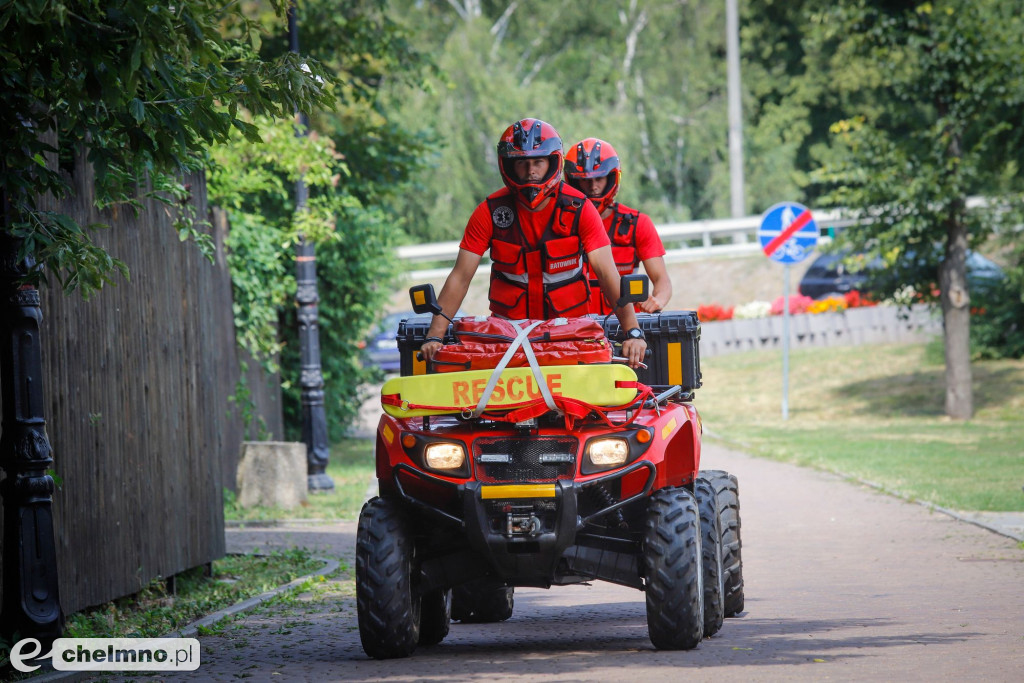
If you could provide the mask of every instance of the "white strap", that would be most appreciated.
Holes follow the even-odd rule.
[[[524,328],[520,328],[517,321],[509,321],[518,332],[491,375],[477,406],[473,412],[474,417],[479,416],[484,410],[496,385],[500,378],[502,372],[510,361],[518,348],[522,345],[527,351],[528,358],[532,356],[532,350],[529,345],[528,334],[537,326],[541,324],[543,320],[537,320]],[[546,383],[542,382],[545,391],[547,390]]]
[[[528,338],[523,343],[523,348],[529,364],[546,404],[550,410],[558,410],[556,406],[539,364],[536,359],[533,349]]]

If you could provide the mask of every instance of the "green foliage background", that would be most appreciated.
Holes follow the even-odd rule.
[[[401,233],[400,221],[390,209],[391,198],[402,189],[414,166],[419,143],[414,135],[390,119],[381,103],[381,83],[394,81],[412,88],[425,63],[386,14],[384,3],[373,0],[312,1],[299,3],[298,30],[300,49],[330,71],[338,84],[332,109],[308,109],[309,137],[297,137],[292,121],[258,121],[265,143],[255,146],[236,138],[212,154],[211,183],[218,190],[210,195],[231,211],[230,262],[235,298],[235,322],[241,344],[270,370],[281,369],[287,439],[301,440],[300,344],[297,337],[294,246],[300,235],[316,245],[319,304],[319,342],[330,440],[338,440],[356,415],[364,386],[375,377],[375,370],[362,366],[359,345],[391,292],[396,269],[391,250]],[[283,24],[258,5],[250,11],[264,20],[269,31],[261,40],[261,58],[278,60],[289,48]],[[294,199],[295,182],[301,178],[309,191],[309,212],[297,224]]]
[[[784,198],[819,207],[848,207],[851,217],[875,219],[848,229],[839,241],[884,258],[892,276],[877,289],[883,296],[907,287],[929,300],[938,284],[948,294],[964,281],[967,248],[994,250],[1012,274],[996,291],[976,292],[975,357],[1019,353],[1024,337],[1014,317],[1024,310],[1019,243],[1024,191],[1020,176],[1024,133],[1016,119],[1024,94],[1024,27],[1018,6],[1000,1],[750,0],[740,2],[742,98],[747,212],[756,214]],[[411,240],[457,239],[473,206],[500,185],[492,148],[503,129],[518,117],[536,116],[554,125],[567,145],[590,135],[610,140],[624,166],[620,199],[651,214],[656,223],[728,216],[729,202],[724,3],[711,0],[608,0],[592,3],[393,0],[390,6],[424,52],[434,55],[440,70],[422,89],[392,88],[391,109],[409,128],[427,131],[429,171],[417,176],[415,190],[396,199]],[[946,325],[948,397],[971,393],[961,369],[969,365],[968,322],[958,295],[941,298]],[[967,208],[970,195],[993,199],[986,206]],[[970,415],[969,402],[950,414]]]
[[[86,154],[94,169],[97,202],[101,208],[122,205],[133,208],[147,195],[173,205],[186,193],[181,181],[184,172],[201,168],[206,148],[238,131],[255,141],[258,131],[240,115],[241,111],[285,117],[296,108],[331,106],[331,76],[313,59],[302,70],[295,54],[262,60],[257,54],[260,28],[234,6],[200,0],[151,5],[120,0],[99,3],[76,0],[35,0],[0,3],[0,82],[3,94],[0,123],[3,129],[0,186],[4,201],[4,230],[21,242],[21,252],[39,264],[30,274],[35,281],[47,274],[58,279],[66,290],[87,294],[113,281],[118,272],[127,277],[127,267],[93,244],[89,233],[100,225],[81,226],[72,216],[39,209],[37,196],[64,197],[69,187],[59,168],[46,163],[45,155],[59,155],[63,167],[76,154]],[[177,223],[183,238],[192,237],[208,248],[208,241],[188,214]]]
[[[92,245],[88,226],[38,210],[32,197],[66,191],[60,176],[40,163],[52,149],[38,134],[53,131],[64,156],[88,148],[103,205],[135,205],[147,191],[172,204],[182,194],[181,172],[209,167],[212,198],[231,214],[231,257],[240,343],[268,365],[282,364],[290,438],[299,434],[293,245],[300,234],[318,244],[322,352],[331,438],[338,438],[357,411],[359,389],[373,374],[360,365],[358,345],[397,284],[393,245],[458,238],[473,207],[501,184],[494,151],[497,136],[515,119],[534,115],[555,125],[567,145],[590,135],[609,139],[623,159],[622,201],[650,213],[657,223],[722,217],[730,213],[724,5],[720,0],[512,0],[303,0],[298,3],[300,55],[290,54],[282,5],[277,0],[224,6],[199,0],[152,8],[124,2],[104,3],[38,1],[0,4],[3,123],[14,135],[4,141],[2,191],[12,207],[10,229],[47,272],[86,294],[110,281],[123,266]],[[903,204],[878,226],[846,232],[855,247],[875,249],[901,271],[901,279],[926,293],[944,256],[941,249],[906,249],[908,244],[943,243],[941,222],[954,207],[972,246],[994,248],[1009,273],[1002,287],[980,304],[973,328],[977,355],[1024,354],[1024,251],[1020,248],[1022,133],[1017,118],[1024,95],[1024,25],[1013,3],[982,1],[748,0],[740,1],[746,212],[755,214],[782,199],[871,210]],[[301,175],[311,189],[311,213],[296,219],[291,191]],[[957,202],[972,193],[1000,199],[986,211],[959,211]],[[313,137],[304,141],[293,138],[292,112],[308,112]],[[203,238],[188,215],[179,224],[183,237]],[[959,154],[949,155],[948,135],[961,134]]]

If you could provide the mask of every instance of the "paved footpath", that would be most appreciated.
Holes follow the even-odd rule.
[[[824,473],[754,458],[706,442],[703,466],[735,472],[740,481],[746,612],[726,622],[720,633],[689,652],[656,652],[647,638],[643,595],[638,591],[603,583],[546,589],[517,589],[514,616],[504,624],[454,625],[448,638],[439,646],[421,649],[408,659],[379,662],[366,658],[359,643],[350,570],[303,595],[238,616],[216,636],[202,636],[202,667],[189,677],[202,680],[309,681],[340,680],[443,681],[507,680],[552,681],[692,680],[703,681],[885,681],[1024,681],[1024,549],[1012,539]],[[299,526],[261,530],[229,529],[229,550],[304,546],[339,558],[351,569],[355,524],[350,522],[319,527]]]

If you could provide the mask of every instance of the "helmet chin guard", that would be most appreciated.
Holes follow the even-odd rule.
[[[515,122],[505,130],[498,143],[499,170],[505,184],[527,208],[535,209],[556,192],[562,175],[563,157],[561,140],[556,130],[549,124],[538,119],[526,118]],[[533,182],[525,181],[519,178],[513,167],[515,160],[547,157],[549,161],[548,171],[541,180]]]
[[[608,181],[601,195],[590,198],[601,214],[612,204],[619,188],[621,173],[619,157],[610,143],[596,138],[587,138],[573,145],[565,155],[565,181],[575,188],[582,190],[580,180],[607,177]]]

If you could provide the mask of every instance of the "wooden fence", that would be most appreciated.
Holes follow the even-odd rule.
[[[217,261],[211,264],[192,243],[179,241],[166,206],[150,201],[138,217],[129,209],[99,214],[93,206],[89,168],[81,162],[75,170],[73,198],[58,206],[84,224],[97,221],[112,224],[112,229],[95,233],[95,240],[130,267],[130,281],[107,287],[86,302],[77,294],[65,296],[54,281],[41,288],[43,320],[41,329],[47,426],[60,485],[53,503],[61,599],[65,614],[138,591],[156,577],[168,577],[224,555],[223,487],[234,488],[234,474],[242,440],[251,438],[230,399],[239,378],[239,358],[234,339],[230,283],[224,259],[224,223],[213,229],[217,248]],[[257,408],[274,436],[282,436],[279,384],[251,372],[250,385]],[[192,181],[193,202],[200,218],[207,215],[204,179]]]

